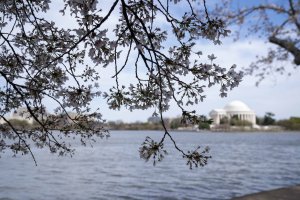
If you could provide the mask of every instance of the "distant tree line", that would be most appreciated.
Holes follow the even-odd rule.
[[[288,119],[278,120],[278,121],[274,118],[276,114],[268,112],[262,117],[256,117],[256,124],[262,126],[280,126],[287,130],[300,130],[300,117],[291,117]],[[125,123],[121,121],[110,121],[104,124],[99,124],[99,126],[104,126],[110,129],[115,130],[163,130],[159,121],[155,122],[139,122]],[[239,119],[238,116],[234,116],[230,119],[224,116],[220,121],[220,124],[224,126],[251,126],[252,124],[248,121]],[[168,118],[164,119],[166,127],[170,129],[175,130],[181,127],[186,127],[193,126],[182,122],[183,119],[180,116],[175,118]],[[26,120],[14,119],[10,119],[9,122],[14,125],[17,129],[22,130],[27,129],[33,129],[38,126],[37,122],[30,123]],[[202,115],[203,120],[199,121],[197,125],[199,130],[210,130],[210,121],[206,116]],[[72,129],[72,127],[69,128]]]
[[[105,125],[107,125],[109,129],[114,130],[161,130],[163,129],[160,123],[156,123],[142,122],[138,122],[128,123],[120,122],[110,121]]]
[[[66,131],[76,131],[80,129],[81,129],[81,125],[84,125],[91,128],[99,127],[103,127],[105,124],[102,122],[96,121],[93,119],[82,118],[81,116],[73,116],[73,118],[71,119],[81,122],[81,124],[76,123],[71,120],[70,119],[66,114],[63,114],[59,115],[49,115],[47,116],[47,120],[51,121],[52,120],[56,122],[54,123],[49,123],[49,130],[60,130],[62,129]],[[0,124],[0,130],[4,130],[7,131],[11,130],[11,126],[13,126],[15,130],[22,131],[26,131],[30,130],[31,131],[36,130],[40,131],[39,127],[40,127],[38,121],[34,120],[30,121],[29,119],[17,119],[13,118],[8,120],[2,124]]]
[[[148,120],[148,122],[139,122],[125,123],[121,121],[109,121],[107,124],[110,129],[117,130],[161,130],[163,129],[159,120],[156,120],[151,117],[151,120]],[[192,124],[186,123],[182,117],[170,118],[165,118],[164,120],[165,126],[169,129],[176,130],[183,127],[186,128],[191,127],[195,127],[201,130],[209,130],[210,128],[210,121],[206,116],[202,115],[201,116],[201,120],[198,121],[196,125]]]
[[[300,117],[290,117],[289,119],[281,120],[278,121],[277,124],[278,125],[283,127],[288,130],[300,130]]]
[[[265,117],[257,117],[256,119],[256,123],[259,125],[268,126],[273,125],[277,125],[282,127],[287,130],[300,130],[300,117],[290,117],[289,119],[285,119],[276,121],[274,117],[275,115],[274,113],[268,112],[263,116]]]
[[[270,112],[268,112],[263,116],[265,117],[256,117],[256,123],[259,125],[267,126],[268,125],[276,125],[276,120],[274,118],[275,114]]]

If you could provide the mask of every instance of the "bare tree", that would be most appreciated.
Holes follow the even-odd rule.
[[[273,44],[273,47],[269,48],[267,55],[258,55],[256,60],[246,69],[247,74],[254,75],[259,78],[258,83],[264,79],[267,76],[273,73],[287,74],[290,75],[290,70],[289,66],[296,68],[300,66],[300,42],[299,38],[300,34],[300,0],[272,1],[262,1],[242,2],[234,0],[223,0],[215,7],[214,14],[223,19],[229,25],[240,25],[240,29],[236,30],[236,40],[244,36],[249,37],[257,37],[264,38],[266,42]],[[292,63],[286,63],[290,61]]]
[[[53,153],[66,154],[72,154],[74,150],[65,139],[77,134],[84,145],[95,137],[103,137],[108,136],[108,132],[103,127],[104,122],[99,108],[92,110],[90,103],[96,97],[105,98],[111,109],[119,109],[125,107],[130,110],[139,109],[149,109],[158,110],[164,129],[164,134],[158,143],[147,137],[140,149],[140,157],[146,160],[153,159],[154,163],[161,160],[166,152],[163,148],[165,138],[169,137],[173,142],[176,149],[183,155],[190,167],[205,165],[209,157],[207,148],[201,151],[198,148],[192,151],[184,152],[176,143],[164,125],[163,114],[169,107],[171,101],[175,101],[182,111],[182,119],[187,123],[195,123],[203,119],[194,112],[186,109],[188,105],[200,103],[205,98],[204,91],[206,86],[219,85],[221,97],[226,96],[227,90],[236,87],[242,79],[242,72],[235,72],[235,64],[229,69],[214,64],[215,55],[208,55],[209,63],[202,63],[197,60],[203,53],[196,48],[197,39],[203,38],[211,41],[216,44],[220,44],[220,38],[227,36],[229,31],[225,29],[223,21],[218,19],[210,18],[204,0],[200,6],[205,10],[206,16],[200,19],[194,10],[195,2],[188,0],[176,1],[168,0],[119,0],[109,1],[111,5],[105,5],[96,0],[64,0],[64,4],[51,3],[44,0],[8,0],[0,2],[1,20],[0,29],[1,47],[0,58],[1,100],[0,116],[7,124],[1,125],[0,142],[0,150],[10,149],[15,153],[31,153],[34,158],[30,145],[35,145],[41,148],[46,147]],[[18,130],[9,121],[6,116],[12,111],[16,110],[21,107],[26,107],[27,111],[36,122],[37,126],[30,130]],[[50,11],[62,13],[62,17],[70,14],[76,24],[75,28],[69,27],[59,27],[44,14]],[[102,91],[100,81],[100,72],[103,68],[116,70],[112,79],[116,83],[107,91]],[[136,82],[128,86],[123,85],[119,77],[125,68],[131,68],[136,77]],[[48,101],[56,103],[57,107],[54,114],[47,116],[46,111]],[[110,19],[113,15],[117,15],[118,20],[114,25]],[[177,14],[175,8],[179,7],[184,10],[181,15]],[[163,20],[164,26],[157,22],[159,16]],[[77,112],[75,116],[69,114],[69,111]],[[130,59],[134,59],[134,66],[129,63]]]

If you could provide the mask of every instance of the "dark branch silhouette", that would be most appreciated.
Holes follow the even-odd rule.
[[[223,66],[219,66],[214,63],[215,55],[208,55],[208,62],[204,63],[194,58],[200,58],[202,53],[196,46],[198,39],[206,39],[217,45],[221,43],[221,38],[227,36],[229,32],[222,20],[210,16],[205,0],[199,5],[190,0],[174,1],[115,0],[106,5],[99,1],[83,1],[65,0],[63,5],[40,0],[35,1],[29,0],[23,1],[7,0],[0,3],[1,18],[0,31],[0,99],[1,103],[0,115],[4,122],[0,125],[1,151],[10,149],[15,154],[20,153],[25,154],[29,152],[36,161],[31,150],[33,144],[39,148],[48,148],[51,153],[56,153],[60,155],[73,154],[74,150],[67,138],[73,137],[81,141],[82,146],[94,141],[96,137],[109,137],[108,132],[105,127],[105,121],[100,113],[101,107],[93,108],[90,103],[96,98],[105,98],[110,109],[118,109],[124,107],[130,110],[141,109],[158,109],[164,131],[161,142],[154,142],[148,136],[140,149],[141,158],[148,160],[154,157],[154,162],[161,161],[166,152],[163,148],[165,138],[169,137],[174,144],[174,148],[180,152],[191,168],[205,165],[210,157],[207,148],[201,151],[199,147],[192,151],[185,152],[179,147],[166,127],[163,118],[164,112],[168,110],[171,101],[175,101],[182,111],[182,123],[198,123],[204,120],[192,110],[188,110],[189,105],[200,103],[205,98],[204,91],[207,86],[220,85],[220,96],[225,97],[227,91],[239,85],[243,74],[236,71],[234,65],[228,70]],[[9,114],[23,109],[22,117],[33,121],[31,128],[18,126],[9,121]],[[101,78],[103,69],[115,71],[111,79],[115,82],[108,91],[102,88]],[[127,86],[119,76],[124,73],[124,69],[131,70],[137,81]],[[64,16],[70,16],[74,19],[69,26],[59,27],[59,20],[64,20]],[[49,13],[51,7],[51,12],[61,13],[61,19],[52,20]],[[206,13],[204,17],[197,16],[196,8],[203,9]],[[57,107],[51,113],[47,112],[49,101]],[[177,14],[174,8],[184,10],[182,15]],[[158,17],[163,21],[164,25],[158,23]],[[112,21],[113,16],[117,18],[117,22]]]

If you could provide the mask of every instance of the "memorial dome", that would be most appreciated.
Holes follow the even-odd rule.
[[[244,103],[240,101],[233,101],[229,103],[224,107],[224,110],[232,112],[233,111],[251,111],[251,109]]]

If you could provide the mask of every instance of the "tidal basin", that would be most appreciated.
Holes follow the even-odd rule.
[[[257,192],[300,184],[300,132],[261,133],[257,132],[246,133],[172,132],[173,136],[179,146],[186,150],[193,150],[199,145],[204,147],[209,145],[211,158],[207,166],[190,170],[179,152],[175,151],[171,142],[167,139],[165,147],[169,153],[164,160],[154,167],[151,162],[145,162],[139,158],[138,150],[145,137],[149,136],[153,139],[159,140],[163,133],[159,131],[111,131],[111,138],[98,141],[91,146],[84,147],[75,143],[76,151],[73,157],[60,157],[50,154],[45,148],[44,150],[32,148],[39,166],[35,166],[30,155],[22,156],[18,154],[16,159],[10,154],[1,154],[0,163],[0,199],[20,200],[27,199],[37,200],[44,199],[153,199],[227,199]]]

